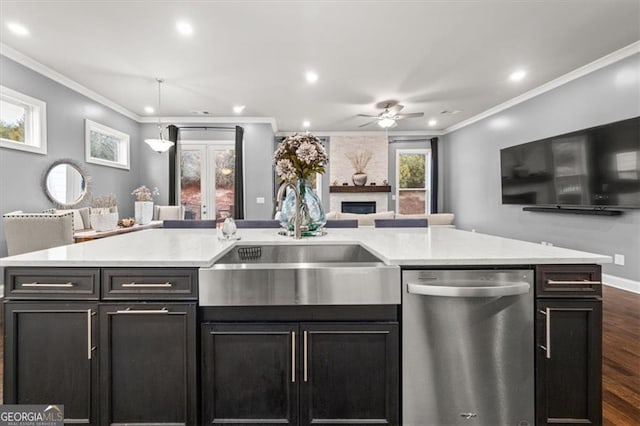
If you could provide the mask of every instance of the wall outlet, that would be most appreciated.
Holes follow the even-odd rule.
[[[391,200],[395,200],[394,201],[396,200],[396,196],[392,194],[391,196]]]
[[[265,198],[263,197],[257,197],[256,199],[256,203],[259,204],[265,204]]]
[[[625,264],[625,256],[621,254],[615,254],[614,257],[614,264],[624,266]]]

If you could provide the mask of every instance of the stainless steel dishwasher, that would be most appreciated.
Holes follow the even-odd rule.
[[[402,327],[402,372],[403,426],[483,425],[490,426],[510,425],[525,426],[534,424],[534,329],[533,270],[403,270]]]

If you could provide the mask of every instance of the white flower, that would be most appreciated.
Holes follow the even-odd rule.
[[[308,164],[312,163],[314,161],[318,158],[318,151],[316,145],[307,141],[305,141],[300,145],[296,151],[296,154],[300,160]]]
[[[283,180],[287,181],[295,179],[296,175],[296,171],[292,162],[288,159],[279,159],[276,164],[276,172]]]

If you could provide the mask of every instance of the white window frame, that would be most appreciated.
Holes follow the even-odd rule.
[[[431,149],[398,149],[396,152],[396,162],[395,185],[396,189],[395,194],[396,201],[395,208],[396,213],[400,213],[400,191],[413,190],[425,190],[425,214],[431,214],[431,195],[432,191],[431,184]],[[400,156],[404,154],[419,154],[425,156],[425,188],[400,188]]]
[[[111,167],[129,170],[130,168],[130,136],[127,134],[88,119],[85,119],[85,162]],[[119,162],[107,160],[91,156],[91,131],[114,137],[119,140],[119,158],[123,158],[123,161]]]
[[[46,112],[46,102],[32,97],[0,85],[0,98],[5,101],[25,108],[25,139],[24,143],[12,141],[8,139],[0,138],[0,147],[30,152],[44,155],[47,154],[47,143]]]

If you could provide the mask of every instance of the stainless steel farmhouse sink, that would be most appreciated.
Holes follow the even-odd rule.
[[[201,268],[199,272],[199,300],[201,306],[345,305],[400,304],[400,269],[396,266],[387,266],[380,259],[358,244],[344,244],[322,245],[279,244],[275,245],[239,245],[234,247],[209,268]]]

